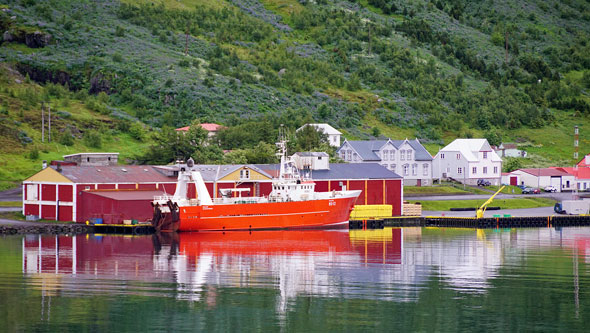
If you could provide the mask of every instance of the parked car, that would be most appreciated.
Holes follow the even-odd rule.
[[[557,192],[557,188],[556,188],[553,186],[546,186],[544,189],[545,192]]]
[[[538,194],[540,193],[540,189],[536,188],[534,188],[526,187],[526,188],[522,190],[522,194]]]
[[[490,181],[488,181],[484,179],[480,179],[477,181],[477,185],[480,186],[489,186],[491,185]]]
[[[522,190],[523,190],[528,186],[524,185],[518,185],[516,186]]]

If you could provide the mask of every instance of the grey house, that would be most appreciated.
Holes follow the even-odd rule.
[[[353,141],[345,140],[337,152],[340,158],[349,163],[378,163],[384,166],[390,170],[402,176],[404,180],[404,185],[412,185],[423,186],[432,184],[432,164],[433,158],[418,140],[393,140],[389,139],[387,140]]]

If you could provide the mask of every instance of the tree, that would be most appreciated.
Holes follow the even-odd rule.
[[[296,133],[294,143],[292,147],[295,151],[316,151],[323,145],[321,143],[328,144],[328,135],[317,129],[313,126],[308,125],[304,127]]]
[[[522,164],[521,159],[517,158],[515,158],[507,157],[503,164],[503,165],[504,172],[511,172],[518,169],[522,168]]]

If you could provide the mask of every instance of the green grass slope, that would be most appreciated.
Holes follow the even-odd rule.
[[[247,120],[281,116],[330,123],[343,131],[348,138],[363,139],[382,136],[398,139],[419,137],[432,153],[457,137],[486,137],[494,144],[513,140],[530,152],[530,158],[523,160],[523,166],[571,165],[573,161],[573,125],[581,126],[580,153],[590,152],[590,56],[590,3],[580,0],[557,1],[375,0],[341,1],[251,0],[211,1],[200,0],[48,1],[17,0],[0,3],[0,30],[8,32],[0,45],[0,59],[4,69],[17,70],[25,83],[4,80],[2,106],[8,121],[3,127],[7,142],[19,141],[0,162],[11,162],[0,178],[15,181],[37,168],[38,161],[24,156],[38,150],[39,160],[90,148],[92,137],[71,146],[41,143],[38,114],[42,100],[53,103],[55,109],[70,114],[55,125],[58,130],[68,129],[79,139],[92,130],[103,134],[101,150],[116,150],[127,156],[146,148],[137,139],[137,129],[121,121],[130,117],[155,127],[188,125],[194,119],[237,125]],[[32,140],[23,144],[23,134]]]

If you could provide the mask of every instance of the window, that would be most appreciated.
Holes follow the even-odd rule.
[[[424,176],[428,176],[429,174],[428,169],[429,165],[425,163],[424,165],[423,163],[423,174]]]
[[[457,154],[456,155],[456,159],[459,160],[461,159],[461,154],[459,153]]]
[[[477,174],[477,167],[472,167],[472,172],[473,174]]]
[[[418,165],[416,164],[412,164],[412,175],[415,176],[417,175],[417,171]]]
[[[395,150],[390,150],[390,160],[393,160],[391,161],[395,160]]]
[[[408,176],[409,174],[409,166],[408,164],[404,164],[403,167],[403,172],[404,176]]]
[[[400,160],[403,160],[401,161],[405,160],[405,150],[400,150]]]
[[[412,158],[412,150],[407,150],[407,160],[411,160]]]
[[[483,159],[487,159],[487,152],[484,151],[483,154]]]
[[[346,160],[351,161],[352,151],[348,150],[346,152]]]
[[[249,179],[250,173],[249,175],[249,170],[247,169],[244,169],[240,170],[240,179]]]
[[[357,153],[353,153],[353,159],[354,161],[358,161],[359,157]]]
[[[462,174],[462,169],[460,166],[457,170],[457,172],[458,174]]]
[[[384,161],[387,161],[389,158],[389,154],[388,150],[384,150],[382,153],[382,157]]]
[[[483,174],[487,174],[487,167],[483,167]]]
[[[90,160],[90,158],[89,157],[86,158],[87,160],[88,163]]]
[[[445,159],[445,154],[443,153],[441,153],[440,156],[441,159]]]
[[[493,173],[496,174],[498,173],[498,167],[496,166],[494,166]]]
[[[391,164],[391,170],[395,172],[396,168],[396,164]]]

